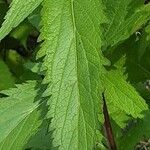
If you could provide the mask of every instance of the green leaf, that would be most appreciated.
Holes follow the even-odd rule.
[[[114,70],[107,73],[110,78],[106,79],[104,79],[104,83],[109,93],[108,104],[110,114],[113,119],[120,127],[124,127],[129,119],[128,115],[130,114],[126,112],[129,112],[128,108],[133,108],[137,110],[135,105],[139,105],[141,108],[140,104],[141,103],[137,104],[133,101],[140,102],[140,101],[144,102],[144,100],[139,96],[139,92],[143,98],[147,95],[142,95],[143,91],[142,90],[138,88],[138,94],[132,86],[138,83],[139,82],[144,81],[144,82],[150,77],[148,69],[149,69],[148,65],[149,59],[149,50],[146,50],[147,44],[143,45],[144,42],[145,44],[145,39],[146,37],[144,32],[141,32],[139,39],[136,42],[136,36],[134,35],[116,48],[111,55],[110,51],[108,55],[112,63],[111,68]],[[132,85],[126,82],[126,80],[131,81]],[[129,95],[133,94],[136,97],[132,97]],[[134,109],[132,112],[132,117],[134,113]],[[123,91],[122,93],[118,92],[122,90]],[[116,98],[117,94],[119,98]],[[126,106],[126,111],[124,110],[125,108]],[[123,102],[126,100],[126,103]],[[106,81],[109,80],[108,82]],[[135,99],[140,99],[138,100]]]
[[[5,17],[5,20],[0,29],[0,40],[2,40],[12,29],[16,27],[31,13],[39,6],[42,1],[43,0],[13,0],[10,5],[10,8]]]
[[[24,146],[27,142],[30,137],[35,134],[38,128],[41,124],[41,118],[40,120],[41,112],[38,110],[41,105],[42,104],[36,101],[37,90],[35,90],[36,82],[31,81],[25,84],[19,85],[17,85],[17,88],[14,88],[9,90],[3,91],[3,94],[7,95],[8,97],[1,98],[0,101],[0,150],[22,150]]]
[[[130,118],[125,111],[124,112],[121,108],[117,107],[118,106],[113,103],[108,101],[107,103],[109,110],[108,110],[111,117],[120,128],[124,128],[126,125],[128,121],[129,119],[130,121]]]
[[[118,107],[118,103],[117,105],[115,105],[114,100],[106,99],[108,107],[108,111],[111,117],[119,127],[123,128],[125,127],[127,123],[130,118],[128,114],[127,116],[127,113],[121,108],[123,107]],[[115,61],[115,65],[113,64],[112,64],[114,69],[114,67],[118,70],[114,70],[118,72],[117,73],[118,75],[119,73],[124,82],[126,82],[125,79],[126,81],[125,68],[124,66],[125,62],[125,56],[121,57],[116,63]],[[109,91],[109,87],[107,87],[107,82],[108,81],[104,79],[104,83],[105,89],[108,88],[108,92]],[[107,73],[112,75],[111,72],[111,70],[108,72]],[[107,76],[108,75],[104,76],[107,77]],[[114,76],[113,76],[114,78],[116,77]],[[105,93],[106,95],[108,94],[106,93]],[[109,67],[110,69],[110,66]],[[107,96],[106,97],[107,99]]]
[[[144,110],[148,109],[146,104],[143,98],[139,96],[139,95],[136,91],[133,86],[132,86],[127,82],[126,82],[124,78],[118,71],[112,70],[113,71],[109,71],[105,76],[103,81],[105,81],[106,95],[106,98],[109,102],[108,108],[112,109],[112,107],[117,108],[118,108],[123,111],[127,113],[126,114],[130,115],[136,118],[138,117],[142,117],[144,115],[140,114],[143,110]]]
[[[92,150],[96,143],[96,131],[100,126],[98,119],[98,114],[101,113],[101,100],[102,84],[100,80],[100,77],[104,70],[103,65],[105,61],[100,51],[101,45],[101,37],[100,24],[104,21],[103,8],[100,0],[92,0],[94,1],[84,0],[71,1],[65,0],[62,1],[58,0],[46,0],[43,2],[42,19],[42,23],[43,27],[41,31],[41,39],[45,40],[37,57],[41,57],[45,56],[43,66],[43,70],[46,70],[46,76],[43,83],[49,83],[48,87],[43,96],[47,96],[52,95],[48,101],[49,107],[48,117],[53,119],[49,129],[54,130],[53,136],[54,138],[53,145],[59,147],[60,150],[69,150],[73,149]]]
[[[148,43],[143,45],[146,39],[145,33],[143,32],[142,32],[138,41],[136,41],[136,36],[134,35],[132,36],[127,40],[123,43],[118,46],[113,52],[110,56],[109,58],[111,59],[112,64],[115,64],[118,59],[123,56],[125,56],[125,64],[124,62],[125,71],[124,71],[127,75],[128,76],[127,78],[132,84],[136,84],[140,82],[144,82],[148,79],[150,78],[150,69],[149,67],[150,63],[149,58],[150,56]]]
[[[20,76],[23,72],[23,64],[25,60],[24,59],[21,55],[16,52],[18,51],[13,50],[9,50],[5,52],[6,54],[5,53],[6,57],[5,55],[6,58],[5,59],[6,63],[10,69],[13,74],[17,77],[19,78]]]
[[[141,28],[141,26],[147,22],[150,18],[150,5],[145,5],[144,7],[144,1],[138,0],[119,0],[121,1],[107,0],[109,1],[104,1],[104,3],[106,7],[106,13],[108,17],[108,19],[107,23],[103,26],[105,30],[104,34],[105,38],[105,45],[106,47],[111,45],[112,46],[117,44],[120,42],[121,42],[126,39],[136,31]]]
[[[51,138],[52,132],[48,132],[50,121],[48,120],[44,120],[44,121],[38,132],[33,136],[32,137],[29,141],[27,145],[26,146],[25,145],[26,149],[37,150],[48,150],[50,149],[55,150],[54,146],[53,148],[52,145],[52,138]],[[51,142],[50,140],[51,139]]]
[[[12,31],[11,30],[10,36],[14,38],[19,40],[22,45],[27,49],[27,44],[26,46],[27,40],[29,35],[33,29],[32,25],[26,20],[25,21],[21,23]]]
[[[1,58],[0,59],[0,90],[3,90],[14,86],[14,79],[12,75],[9,70],[9,69],[6,64],[5,64]]]
[[[36,9],[29,15],[28,20],[35,28],[39,31],[41,27],[40,26],[41,17],[40,13],[42,8],[40,4],[39,8],[38,6],[37,9]]]
[[[125,150],[123,149],[133,150],[135,147],[139,142],[144,140],[145,139],[149,140],[150,136],[150,127],[149,129],[150,122],[149,118],[150,116],[150,112],[149,110],[144,113],[144,116],[146,116],[142,119],[138,119],[122,137],[121,139],[118,139],[119,146],[119,150]],[[129,143],[131,144],[126,144]]]
[[[147,40],[150,40],[150,23],[149,23],[146,28],[146,32],[148,33]]]

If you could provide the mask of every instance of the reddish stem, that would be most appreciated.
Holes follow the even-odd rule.
[[[117,148],[114,137],[111,125],[110,121],[110,117],[109,116],[106,102],[105,98],[104,93],[102,93],[103,103],[103,112],[105,121],[104,124],[105,129],[107,138],[109,144],[110,150],[117,150]]]

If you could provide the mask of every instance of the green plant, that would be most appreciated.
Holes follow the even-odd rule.
[[[0,150],[9,150],[36,149],[45,150],[49,149],[68,150],[76,150],[109,149],[112,145],[108,142],[110,139],[103,129],[111,127],[104,124],[103,99],[105,97],[115,141],[119,150],[145,149],[149,149],[149,141],[150,135],[148,127],[150,123],[148,119],[150,115],[149,106],[150,87],[149,83],[150,75],[150,63],[149,59],[150,53],[150,43],[149,45],[150,27],[149,23],[150,17],[150,4],[146,4],[141,0],[121,0],[119,1],[109,0],[14,0],[10,1],[4,0],[0,0],[0,7],[6,9],[1,9],[0,23],[3,22],[0,29],[0,74],[5,73],[0,84],[1,95],[0,102]],[[141,141],[147,143],[143,146]],[[102,92],[104,96],[102,99]]]

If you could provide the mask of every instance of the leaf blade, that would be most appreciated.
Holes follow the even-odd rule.
[[[0,101],[0,112],[1,116],[0,121],[0,149],[3,150],[8,150],[12,149],[21,150],[24,146],[24,145],[33,134],[35,134],[42,121],[40,119],[41,114],[38,110],[38,107],[41,105],[37,102],[33,103],[35,99],[36,93],[34,89],[36,82],[31,82],[22,85],[18,85],[18,88],[14,88],[9,90],[3,91],[3,94],[9,95],[9,97],[1,98]]]
[[[119,1],[113,1],[109,0],[111,1],[104,1],[104,3],[106,7],[106,12],[108,19],[107,23],[103,26],[105,30],[104,36],[105,38],[105,46],[114,46],[126,39],[128,38],[134,33],[138,30],[148,21],[150,17],[149,13],[150,9],[150,5],[144,5],[144,2],[139,0],[135,1],[131,0]]]
[[[5,21],[3,23],[1,28],[0,29],[0,40],[2,40],[11,30],[19,25],[33,10],[39,6],[42,1],[43,0],[22,0],[24,1],[17,0],[13,0],[11,4],[10,3],[10,8],[5,17]]]
[[[94,0],[94,2],[86,0],[84,2],[80,0],[76,1],[68,1],[65,0],[61,1],[50,1],[52,2],[45,1],[43,6],[43,27],[41,37],[41,38],[46,40],[43,46],[39,53],[39,57],[45,56],[43,66],[43,70],[47,70],[45,79],[43,83],[50,83],[48,87],[43,96],[48,96],[52,94],[51,98],[49,100],[50,109],[47,117],[53,117],[52,121],[51,128],[55,130],[53,135],[54,139],[54,145],[60,147],[58,148],[62,150],[69,149],[80,149],[84,150],[91,149],[94,147],[96,139],[96,131],[99,127],[98,119],[97,115],[101,112],[100,105],[101,102],[100,93],[102,91],[102,87],[100,79],[100,74],[103,70],[102,64],[104,61],[101,53],[99,50],[101,46],[101,41],[99,24],[104,20],[103,11],[99,8],[103,8],[101,2],[98,0]],[[88,20],[84,20],[85,17]],[[45,18],[50,18],[48,19],[44,19]]]
[[[139,96],[139,95],[134,88],[129,83],[125,81],[123,76],[119,73],[116,71],[112,71],[108,73],[110,74],[106,74],[105,77],[104,81],[105,81],[106,94],[109,102],[110,103],[109,107],[113,107],[114,104],[114,110],[116,106],[117,107],[121,110],[125,112],[126,112],[126,114],[130,115],[135,118],[144,116],[140,113],[143,111],[148,109],[148,107],[143,98]]]

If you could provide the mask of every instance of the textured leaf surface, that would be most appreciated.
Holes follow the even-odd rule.
[[[127,112],[125,113],[131,115],[136,118],[137,117],[141,117],[143,116],[139,114],[142,112],[142,111],[147,109],[147,106],[143,98],[139,96],[139,95],[131,85],[125,81],[121,74],[120,74],[116,71],[112,71],[107,74],[106,75],[104,81],[105,81],[105,85],[107,98],[108,99],[110,103],[110,107],[112,107],[114,104],[114,107],[118,107],[121,110]]]
[[[29,82],[29,83],[21,85],[17,85],[17,88],[14,88],[3,92],[3,94],[5,94],[9,96],[10,97],[1,98],[0,101],[0,150],[22,150],[24,146],[27,142],[30,137],[34,134],[40,125],[41,124],[40,117],[40,111],[36,110],[39,106],[38,102],[34,103],[37,92],[34,88],[35,88],[36,83],[34,82]]]
[[[140,103],[142,102],[145,105],[144,99],[142,99],[132,86],[136,83],[147,80],[145,79],[150,77],[149,76],[147,63],[148,65],[149,55],[146,49],[147,45],[142,45],[145,41],[146,35],[142,32],[138,40],[136,40],[136,35],[134,35],[116,48],[113,52],[109,57],[110,61],[111,59],[113,71],[109,71],[107,76],[105,76],[104,83],[106,90],[106,95],[108,99],[108,105],[110,114],[112,118],[120,127],[124,127],[126,124],[129,117],[128,118],[129,113],[126,112],[130,112],[133,117],[135,112],[136,111],[137,111],[136,107],[139,106],[141,107],[141,111],[147,107],[143,108],[142,108]],[[132,84],[126,82],[126,79],[127,80],[133,83]],[[140,89],[140,93],[142,92]],[[144,64],[142,63],[145,62]],[[136,101],[137,103],[134,102]],[[125,106],[128,105],[127,107]],[[133,108],[132,110],[130,109]],[[140,113],[139,116],[140,118]]]
[[[109,1],[104,1],[104,3],[106,7],[106,13],[108,17],[108,21],[107,24],[104,25],[105,31],[105,46],[114,45],[126,39],[136,31],[144,24],[150,19],[150,5],[148,5],[144,6],[144,1],[140,0],[119,0],[121,1],[107,0]]]
[[[45,56],[44,60],[43,69],[47,70],[45,80],[44,78],[44,83],[50,83],[44,95],[45,96],[52,94],[51,98],[49,100],[49,108],[48,117],[52,117],[51,129],[54,129],[54,146],[59,146],[59,150],[89,150],[94,147],[96,136],[96,130],[99,126],[97,119],[98,113],[102,112],[100,107],[102,86],[100,79],[100,75],[103,71],[103,67],[102,65],[104,61],[100,52],[101,45],[100,30],[100,25],[104,19],[102,10],[103,8],[99,0],[95,0],[91,1],[87,0],[79,0],[73,1],[69,0],[50,0],[44,0],[42,15],[43,19],[42,23],[43,25],[41,38],[46,40],[45,41],[42,48],[39,53],[39,57]]]
[[[125,127],[127,123],[130,118],[125,111],[124,111],[120,108],[116,106],[118,105],[116,105],[111,101],[109,102],[108,100],[107,104],[109,109],[109,113],[111,117],[120,128],[124,128]]]
[[[42,1],[43,0],[13,0],[11,4],[10,3],[10,8],[5,17],[5,20],[0,29],[0,40],[2,40],[9,32],[23,21],[35,8],[37,8]]]
[[[125,127],[127,122],[130,118],[128,114],[127,116],[127,113],[121,108],[123,107],[118,107],[118,104],[115,104],[113,99],[109,100],[111,99],[107,99],[107,93],[105,93],[106,95],[106,99],[109,110],[108,110],[111,117],[119,127],[123,128]],[[126,81],[125,68],[124,66],[125,62],[125,58],[124,56],[122,57],[116,62],[114,63],[116,64],[112,64],[114,69],[114,67],[118,69],[114,71],[117,71],[117,74],[120,74],[121,78],[122,81],[125,82],[126,82],[125,79]],[[106,82],[109,81],[104,79],[104,86],[106,86],[105,89],[108,88],[107,90],[109,91],[109,87],[107,87],[107,84],[110,84]],[[109,74],[111,74],[111,71],[106,72]],[[104,76],[107,78],[107,75]],[[114,80],[110,81],[110,82],[114,82],[112,81]],[[120,81],[119,78],[118,80]],[[114,77],[115,79],[115,76]]]

